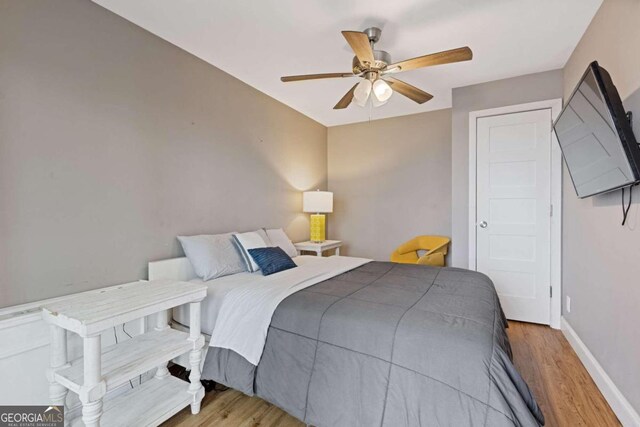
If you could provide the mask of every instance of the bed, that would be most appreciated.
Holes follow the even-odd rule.
[[[318,426],[430,426],[434,425],[527,426],[544,425],[544,418],[529,388],[512,364],[510,346],[505,329],[507,325],[492,282],[486,276],[469,270],[378,262],[348,257],[295,257],[298,268],[264,277],[257,273],[244,273],[207,282],[210,292],[203,304],[203,331],[210,339],[203,367],[203,379],[210,379],[251,395],[256,395],[278,406],[307,424]],[[164,278],[197,281],[185,258],[149,263],[149,279]],[[174,313],[175,328],[187,322],[188,314],[181,309]]]

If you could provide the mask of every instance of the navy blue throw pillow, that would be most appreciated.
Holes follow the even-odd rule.
[[[279,247],[268,247],[264,248],[257,248],[247,250],[255,262],[260,268],[264,276],[270,275],[278,272],[297,267],[294,261]]]

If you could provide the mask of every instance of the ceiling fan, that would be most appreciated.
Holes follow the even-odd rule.
[[[356,31],[341,31],[343,35],[355,54],[352,63],[352,72],[287,76],[281,77],[281,82],[288,82],[332,78],[361,77],[363,80],[353,86],[340,100],[333,108],[338,109],[344,109],[353,101],[360,106],[365,106],[370,97],[373,106],[376,107],[387,103],[394,90],[419,104],[429,101],[434,96],[390,75],[423,67],[472,60],[472,50],[468,47],[464,47],[426,55],[398,62],[392,64],[390,55],[385,51],[374,49],[374,44],[380,39],[381,29],[372,26],[362,32]]]

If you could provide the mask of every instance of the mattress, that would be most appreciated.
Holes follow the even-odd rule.
[[[250,273],[250,271],[222,277],[207,281],[198,278],[189,281],[189,282],[207,285],[208,291],[207,297],[201,302],[201,331],[203,334],[210,335],[215,325],[220,309],[221,303],[227,293],[236,287],[254,282],[258,285],[266,277],[260,272]],[[189,326],[189,307],[185,305],[177,307],[173,309],[173,320],[176,322],[185,326]],[[294,262],[298,265],[320,262],[324,259],[316,256],[305,255],[301,255],[293,258]]]

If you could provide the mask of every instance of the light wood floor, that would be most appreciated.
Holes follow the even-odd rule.
[[[591,427],[620,426],[619,422],[576,355],[560,331],[543,326],[517,322],[511,322],[508,331],[514,354],[515,365],[532,390],[546,418],[546,426],[587,426]],[[188,408],[184,410],[166,422],[163,426],[217,426],[242,427],[291,426],[299,427],[305,425],[272,405],[256,397],[250,398],[234,390],[229,390],[222,392],[210,392],[205,395],[200,414],[192,416]]]
[[[515,365],[531,389],[545,416],[546,426],[587,426],[591,427],[620,426],[619,422],[609,406],[564,336],[561,331],[542,326],[518,322],[509,322],[508,334],[512,345]]]

